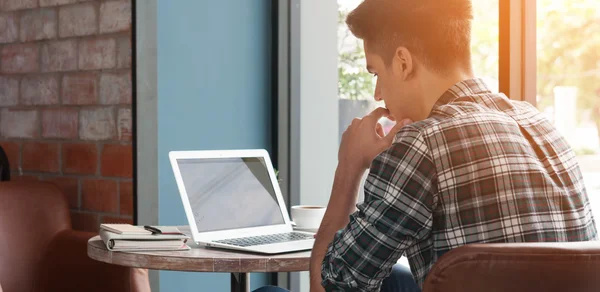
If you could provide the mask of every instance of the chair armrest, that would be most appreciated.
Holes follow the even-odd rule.
[[[126,267],[111,265],[93,260],[87,256],[87,243],[90,238],[97,235],[93,233],[70,230],[63,230],[55,235],[49,246],[45,255],[38,274],[38,280],[35,286],[37,291],[105,291],[131,292],[130,278],[131,274],[131,269]]]

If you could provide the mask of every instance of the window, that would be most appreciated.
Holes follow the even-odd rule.
[[[473,8],[473,17],[471,39],[472,63],[474,74],[478,77],[483,78],[494,92],[498,92],[499,82],[499,4],[499,0],[472,0]]]
[[[545,0],[537,0],[537,7],[537,107],[552,121],[576,152],[584,177],[589,197],[595,210],[600,210],[600,71],[600,15],[597,0],[567,0],[563,1]]]
[[[365,115],[377,106],[373,98],[375,87],[375,79],[366,69],[366,63],[362,41],[354,37],[346,25],[345,20],[349,12],[351,11],[363,1],[360,0],[338,0],[338,72],[339,120],[339,139],[354,118],[361,117]],[[385,122],[385,126],[389,128],[393,127],[393,123],[389,122]]]

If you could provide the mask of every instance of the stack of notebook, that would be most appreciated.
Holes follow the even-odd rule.
[[[175,227],[144,226],[144,227],[127,224],[101,224],[100,229],[100,237],[106,245],[107,249],[113,251],[156,251],[187,250],[191,249],[186,244],[189,237],[182,233]]]

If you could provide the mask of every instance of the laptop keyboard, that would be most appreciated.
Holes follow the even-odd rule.
[[[285,233],[257,236],[238,238],[228,239],[215,241],[213,242],[224,244],[243,247],[263,245],[270,244],[303,240],[314,239],[313,235],[295,232],[291,232],[289,233]]]

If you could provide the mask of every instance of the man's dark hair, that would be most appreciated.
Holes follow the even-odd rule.
[[[471,0],[366,0],[348,15],[346,22],[351,32],[357,37],[367,42],[372,51],[380,55],[388,66],[390,64],[398,46],[404,46],[426,66],[440,74],[444,74],[457,67],[469,70],[471,69],[470,39],[472,14],[472,5]]]

